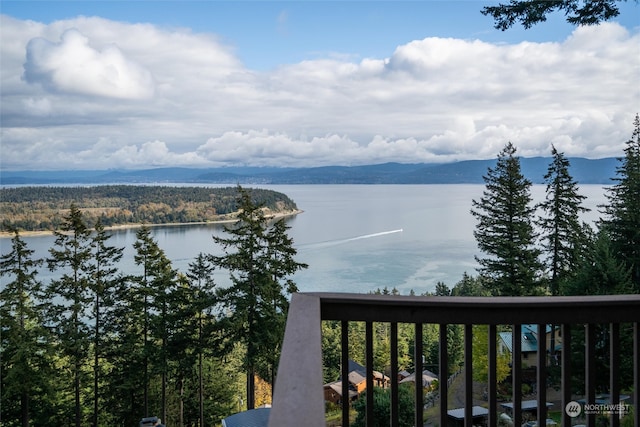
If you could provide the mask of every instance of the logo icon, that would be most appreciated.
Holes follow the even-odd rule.
[[[572,418],[576,418],[580,415],[582,411],[582,407],[581,406],[578,402],[574,401],[570,401],[565,407],[565,411],[568,416]]]

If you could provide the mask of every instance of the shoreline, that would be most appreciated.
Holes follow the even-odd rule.
[[[237,222],[236,213],[221,215],[222,218],[208,221],[204,221],[181,223],[161,223],[157,224],[139,223],[120,224],[106,227],[104,227],[105,231],[133,229],[139,228],[145,225],[151,228],[167,226],[171,227],[176,226],[204,225],[227,224]],[[266,214],[265,217],[268,220],[272,220],[295,216],[304,212],[303,210],[299,210],[272,213],[274,214]],[[32,231],[19,231],[19,235],[22,237],[37,237],[52,236],[55,232],[51,230],[36,230]],[[16,234],[6,231],[0,231],[0,239],[13,238]]]

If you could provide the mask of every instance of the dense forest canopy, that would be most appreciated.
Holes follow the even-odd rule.
[[[107,185],[87,187],[25,187],[0,189],[0,212],[2,212],[2,231],[7,231],[12,227],[25,231],[57,230],[72,204],[81,209],[88,224],[93,224],[99,219],[105,227],[111,226],[143,223],[154,224],[207,222],[233,219],[237,209],[238,187],[214,188],[194,187]],[[263,189],[248,189],[256,204],[263,205],[268,214],[293,212],[297,210],[296,204],[287,196],[275,191]]]

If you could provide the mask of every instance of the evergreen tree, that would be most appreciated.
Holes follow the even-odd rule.
[[[109,412],[117,425],[135,425],[140,421],[140,417],[146,415],[145,403],[145,392],[148,382],[145,375],[146,349],[144,339],[144,328],[146,315],[145,306],[145,290],[141,288],[139,280],[131,277],[125,277],[122,281],[118,282],[112,293],[113,303],[113,309],[104,314],[109,333],[103,341],[103,352],[109,363],[108,375],[105,376],[106,386],[103,394],[104,406],[109,408]]]
[[[212,324],[211,310],[214,304],[214,286],[213,274],[215,267],[209,258],[201,252],[193,262],[189,264],[189,270],[175,293],[174,302],[178,303],[174,311],[176,319],[174,323],[175,329],[170,344],[171,354],[174,361],[178,356],[178,373],[181,384],[186,380],[196,364],[198,413],[199,425],[204,425],[205,417],[204,413],[205,391],[204,378],[204,365],[205,349],[210,348],[209,332]]]
[[[579,264],[575,276],[566,282],[563,288],[563,295],[604,295],[627,294],[632,292],[633,287],[629,270],[621,260],[617,258],[609,234],[601,230],[590,241],[587,251]],[[608,325],[597,324],[595,328],[597,346],[595,350],[596,370],[596,392],[607,392],[609,388],[609,348],[610,337]],[[620,330],[620,385],[625,389],[633,387],[633,328],[631,324],[622,324]],[[585,333],[584,326],[572,327],[572,360],[573,384],[584,384],[584,353]],[[585,390],[574,390],[580,394]]]
[[[48,346],[49,340],[48,334],[43,325],[44,320],[41,308],[38,304],[38,299],[42,298],[42,284],[37,278],[37,270],[44,260],[32,258],[34,251],[28,248],[16,229],[11,242],[12,248],[10,252],[0,257],[0,277],[8,277],[0,293],[0,370],[2,374],[0,385],[0,417],[8,426],[17,425],[28,427],[33,421],[36,426],[46,420],[32,412],[32,406],[46,408],[47,398],[46,394],[48,387],[47,382],[51,376]]]
[[[415,422],[414,418],[415,414],[414,398],[415,393],[414,388],[411,384],[401,384],[398,389],[398,425],[404,427],[414,426]],[[390,388],[385,389],[378,387],[373,388],[374,399],[373,397],[374,406],[373,427],[379,427],[388,426],[390,421],[391,395]],[[353,407],[356,412],[356,418],[353,423],[354,427],[361,427],[365,426],[366,418],[366,395],[369,391],[365,391],[360,398],[354,402]]]
[[[225,255],[213,257],[215,265],[230,271],[231,286],[217,291],[217,297],[221,308],[224,312],[217,322],[220,333],[218,341],[223,351],[229,352],[235,343],[243,343],[246,347],[245,368],[247,375],[247,408],[252,409],[255,403],[255,388],[254,377],[258,370],[272,383],[275,369],[273,364],[278,358],[288,306],[287,294],[296,291],[296,286],[288,277],[306,265],[293,261],[296,251],[292,246],[292,241],[286,234],[287,226],[280,220],[270,227],[261,206],[253,202],[250,193],[238,186],[239,195],[238,206],[238,223],[225,229],[230,237],[214,237],[215,242],[222,246]]]
[[[473,200],[471,213],[478,221],[474,234],[480,250],[489,256],[484,258],[476,257],[481,275],[487,278],[487,283],[493,295],[532,295],[540,293],[538,287],[537,276],[540,270],[539,251],[534,245],[536,236],[533,225],[533,218],[535,211],[530,193],[531,182],[522,175],[519,158],[515,156],[516,148],[509,142],[499,154],[495,168],[489,168],[487,175],[483,176],[486,186],[480,201]]]
[[[487,289],[486,280],[481,276],[471,276],[465,271],[462,278],[451,290],[450,295],[453,296],[491,296]]]
[[[73,379],[75,426],[79,427],[83,422],[82,409],[86,407],[81,398],[84,377],[83,368],[88,358],[89,340],[90,333],[86,320],[91,314],[87,309],[90,305],[91,299],[89,295],[90,274],[91,268],[89,263],[92,257],[91,241],[91,233],[84,220],[83,215],[79,208],[72,204],[68,215],[64,217],[64,221],[59,231],[53,232],[56,237],[54,247],[49,250],[50,256],[47,260],[48,266],[51,271],[65,271],[61,278],[52,281],[48,289],[48,297],[51,301],[51,309],[50,320],[57,333],[62,354],[68,358]]]
[[[100,376],[100,363],[102,347],[102,336],[105,331],[106,322],[103,316],[105,311],[111,309],[116,302],[111,295],[122,278],[117,269],[117,264],[122,257],[124,248],[116,248],[107,244],[109,237],[99,219],[95,226],[95,234],[92,240],[92,258],[90,287],[93,293],[94,305],[93,309],[94,333],[93,351],[94,355],[94,384],[93,397],[94,401],[93,426],[99,426],[98,417],[100,413],[99,402]]]
[[[540,217],[538,222],[541,232],[542,246],[546,256],[547,268],[549,272],[550,291],[551,295],[559,295],[561,282],[575,272],[581,251],[585,245],[587,225],[580,222],[579,214],[590,210],[580,205],[586,197],[578,194],[578,184],[574,181],[569,172],[570,161],[552,145],[553,159],[544,178],[546,186],[546,199],[539,206],[545,215]]]
[[[171,262],[153,238],[149,227],[144,226],[137,232],[137,240],[134,244],[136,264],[143,267],[143,274],[136,279],[143,297],[144,315],[143,336],[144,350],[144,376],[145,380],[144,397],[145,416],[149,416],[149,385],[151,364],[154,363],[161,376],[161,385],[160,408],[161,418],[166,420],[168,357],[167,349],[169,334],[169,311],[170,295],[177,283],[177,272],[171,267]],[[154,348],[153,342],[160,342],[160,348]]]
[[[291,277],[295,272],[308,267],[305,263],[298,263],[294,258],[297,252],[293,245],[293,240],[287,233],[289,228],[283,220],[279,220],[267,227],[265,235],[265,251],[262,257],[262,264],[268,273],[264,285],[264,297],[262,303],[265,324],[261,325],[263,330],[256,366],[257,373],[273,387],[275,385],[278,362],[280,357],[281,347],[286,325],[286,318],[289,305],[289,295],[299,290]]]
[[[326,384],[337,380],[340,378],[341,354],[341,323],[338,321],[323,321],[321,325],[322,347],[322,351],[323,383]]]
[[[521,23],[526,30],[534,25],[545,21],[548,14],[557,11],[564,12],[567,22],[574,25],[595,25],[601,22],[607,21],[618,16],[620,12],[615,0],[592,0],[585,2],[578,0],[510,0],[508,4],[501,3],[497,6],[485,6],[480,13],[494,17],[495,29],[505,30],[511,27],[517,21]]]
[[[445,283],[439,281],[436,284],[434,295],[439,296],[449,296],[451,295],[451,291]]]
[[[572,279],[567,281],[563,289],[563,294],[570,295],[610,295],[631,293],[633,287],[629,270],[616,256],[610,237],[605,231],[601,230],[590,243],[587,251],[578,264],[576,274]]]
[[[620,163],[616,170],[615,185],[610,188],[607,195],[608,203],[603,209],[606,216],[601,225],[611,236],[613,250],[631,272],[631,279],[634,285],[633,292],[640,293],[640,118],[637,114],[634,121],[634,131],[631,139],[626,142],[626,147],[624,151],[625,156],[619,159]]]

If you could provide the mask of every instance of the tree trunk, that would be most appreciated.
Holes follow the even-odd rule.
[[[78,355],[76,356],[75,369],[75,377],[74,381],[75,395],[75,423],[76,427],[81,427],[81,416],[80,393],[80,370],[81,368]]]
[[[24,391],[21,394],[21,423],[22,427],[29,427],[29,396],[28,392]]]
[[[93,426],[98,427],[98,413],[99,407],[98,396],[99,374],[99,326],[100,322],[99,313],[100,315],[99,306],[99,296],[96,296],[95,309],[95,332],[94,355],[94,403]]]
[[[199,369],[199,427],[204,427],[204,396],[203,367],[203,360],[202,350],[200,350],[199,357],[199,366],[198,371]]]
[[[255,408],[255,371],[253,366],[250,366],[247,371],[247,409],[250,410]]]
[[[184,381],[183,378],[180,382],[180,393],[179,412],[179,427],[184,427]]]

